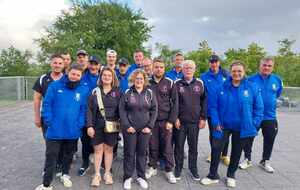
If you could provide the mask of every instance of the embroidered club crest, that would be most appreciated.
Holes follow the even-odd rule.
[[[244,93],[244,97],[248,97],[249,95],[249,94],[248,90],[245,90]]]
[[[161,90],[163,91],[161,92],[167,92],[167,86],[163,86]]]
[[[75,99],[76,101],[80,101],[80,93],[76,93],[75,95]]]
[[[129,99],[130,103],[136,104],[135,103],[137,102],[135,96],[133,95],[131,95]]]
[[[227,80],[225,79],[227,78],[223,77],[223,81]]]
[[[182,87],[179,87],[179,91],[180,93],[184,93],[184,87],[180,86]]]
[[[200,92],[200,86],[196,85],[198,86],[194,86],[193,89],[194,92]]]

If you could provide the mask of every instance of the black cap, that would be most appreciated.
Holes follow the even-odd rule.
[[[94,55],[93,55],[89,57],[89,62],[92,63],[96,63],[97,65],[101,63],[100,62],[96,56]]]
[[[118,64],[121,65],[128,65],[129,63],[127,59],[125,58],[121,58],[118,60]]]
[[[217,55],[213,54],[215,55],[211,55],[210,59],[209,57],[209,62],[211,63],[219,61],[220,59]]]
[[[77,51],[77,55],[76,53],[77,56],[82,55],[88,55],[88,53],[84,50],[81,50]]]

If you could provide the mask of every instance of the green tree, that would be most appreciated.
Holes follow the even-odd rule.
[[[279,46],[278,53],[275,57],[275,72],[279,74],[283,79],[284,85],[289,86],[300,86],[300,55],[292,51],[292,47],[295,42],[295,40],[284,39],[279,41],[278,40]]]
[[[196,74],[195,74],[197,77],[201,75],[199,74],[205,72],[208,68],[209,67],[208,62],[209,62],[209,58],[213,53],[212,49],[209,46],[208,42],[206,40],[199,42],[199,46],[198,50],[195,50],[187,53],[186,55],[186,59],[190,59],[194,61],[195,61],[196,65]]]
[[[134,11],[127,6],[112,2],[103,2],[91,3],[79,3],[79,6],[74,6],[71,10],[63,12],[56,20],[54,24],[46,29],[46,34],[40,38],[36,40],[41,48],[42,52],[48,56],[53,53],[69,51],[74,57],[78,49],[85,49],[90,54],[94,54],[104,58],[107,49],[115,49],[119,55],[124,56],[132,60],[133,51],[138,48],[143,48],[143,43],[149,39],[152,27],[147,24],[146,19],[141,11]]]
[[[241,49],[243,48],[235,49],[231,48],[229,49],[224,53],[226,57],[225,64],[227,67],[235,60],[239,60],[243,62],[246,66],[247,70],[247,74],[249,75],[253,74],[257,72],[259,63],[261,59],[265,56],[266,56],[266,52],[263,47],[262,47],[255,43],[252,43],[248,45],[247,49]]]
[[[156,43],[155,45],[155,49],[158,53],[158,57],[162,58],[165,61],[167,69],[169,70],[170,69],[175,66],[173,64],[173,59],[176,53],[180,52],[182,50],[178,49],[171,49],[168,45],[160,43]]]
[[[0,54],[0,76],[23,76],[30,75],[29,70],[30,72],[30,65],[29,61],[32,57],[32,53],[31,52],[27,50],[23,51],[19,50],[12,46],[7,49],[3,49]]]

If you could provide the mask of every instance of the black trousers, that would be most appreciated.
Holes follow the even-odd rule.
[[[261,123],[260,127],[262,131],[263,137],[263,150],[262,161],[269,160],[270,160],[271,155],[273,150],[273,146],[278,132],[278,124],[277,120],[265,120]],[[253,140],[252,142],[248,142],[250,143],[246,145],[243,150],[244,150],[245,158],[248,158],[246,159],[251,160],[251,155],[253,143]]]
[[[165,162],[165,171],[168,172],[172,171],[172,170],[174,166],[174,156],[172,144],[172,129],[168,130],[166,129],[165,124],[166,126],[166,121],[156,121],[154,128],[152,130],[152,134],[150,138],[149,151],[150,149],[149,160],[149,166],[155,168],[157,168],[157,162],[159,158],[161,158],[166,161]],[[162,152],[162,158],[160,155]]]
[[[41,127],[43,135],[45,141],[46,143],[46,136],[47,128],[48,128],[46,124],[43,122],[43,118],[41,118]],[[59,152],[59,154],[57,162],[57,169],[61,169],[62,165],[63,153],[61,149]]]
[[[82,163],[81,167],[86,168],[88,167],[90,163],[89,158],[90,154],[94,152],[93,147],[91,143],[91,139],[88,135],[87,133],[87,129],[85,126],[82,130],[82,135],[80,139],[81,139],[82,147]]]
[[[50,186],[51,183],[53,179],[53,174],[55,170],[58,157],[60,151],[61,149],[63,153],[62,166],[62,173],[68,175],[69,173],[71,162],[72,164],[73,155],[75,151],[77,144],[77,140],[53,140],[47,139],[46,142],[46,153],[45,158],[46,156],[44,172],[43,181],[44,186],[46,187]]]
[[[179,129],[174,128],[175,144],[174,156],[175,158],[175,173],[180,174],[182,170],[184,161],[184,147],[186,139],[187,139],[188,145],[188,163],[189,169],[192,173],[197,172],[198,172],[197,166],[198,148],[198,144],[199,128],[197,122],[196,124],[188,123],[183,123]]]
[[[212,136],[213,130],[214,130],[212,125],[211,123],[211,119],[209,116],[208,118],[209,134],[209,138],[211,148],[212,146]],[[222,156],[227,156],[228,154],[228,152],[229,140],[225,142],[224,147],[222,151]]]
[[[151,134],[145,134],[140,131],[136,131],[136,132],[132,134],[127,132],[126,130],[123,130],[124,146],[124,157],[123,161],[124,175],[123,179],[125,180],[133,176],[133,174],[136,167],[137,176],[142,178],[145,179],[146,162],[148,149],[149,147],[149,142]]]
[[[242,150],[245,145],[249,143],[249,141],[253,141],[254,137],[240,138],[240,132],[238,131],[228,130],[224,129],[223,137],[219,139],[215,138],[212,138],[212,145],[211,158],[210,169],[209,173],[207,177],[211,179],[218,179],[220,178],[218,174],[218,168],[220,160],[220,156],[225,144],[228,140],[230,135],[231,135],[231,143],[232,147],[231,148],[230,163],[228,167],[227,173],[227,177],[235,178],[235,173],[238,168],[239,162],[241,155]]]

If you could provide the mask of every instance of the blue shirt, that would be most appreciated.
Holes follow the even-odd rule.
[[[206,90],[207,94],[208,108],[208,113],[207,113],[210,118],[211,114],[211,105],[213,104],[212,99],[211,97],[215,94],[217,89],[220,88],[229,76],[229,75],[228,71],[225,70],[220,67],[219,70],[219,72],[215,74],[215,73],[210,70],[212,69],[210,69],[206,72],[202,74],[201,75],[200,77],[203,82],[204,82],[204,86]]]
[[[178,79],[182,79],[183,77],[183,73],[181,71],[179,72],[176,71],[175,67],[170,71],[169,71],[164,75],[174,81]]]
[[[248,80],[252,81],[257,84],[257,85],[261,92],[263,100],[264,106],[264,115],[263,120],[275,120],[277,116],[276,113],[276,106],[277,98],[281,95],[283,87],[282,81],[278,75],[272,74],[266,77],[264,77],[260,74],[259,73],[252,75]]]
[[[141,68],[140,66],[139,66],[135,63],[133,64],[129,67],[127,71],[129,75],[135,70]]]
[[[81,83],[85,86],[87,86],[89,90],[89,94],[91,94],[92,91],[95,87],[96,89],[98,78],[99,78],[99,74],[94,75],[90,73],[89,69],[88,71],[86,71],[83,75],[81,79]]]
[[[119,84],[120,90],[122,93],[123,94],[125,93],[128,88],[129,90],[129,75],[130,75],[128,71],[124,74],[126,75],[122,75],[119,70],[119,68],[116,72],[117,77],[119,81]]]

